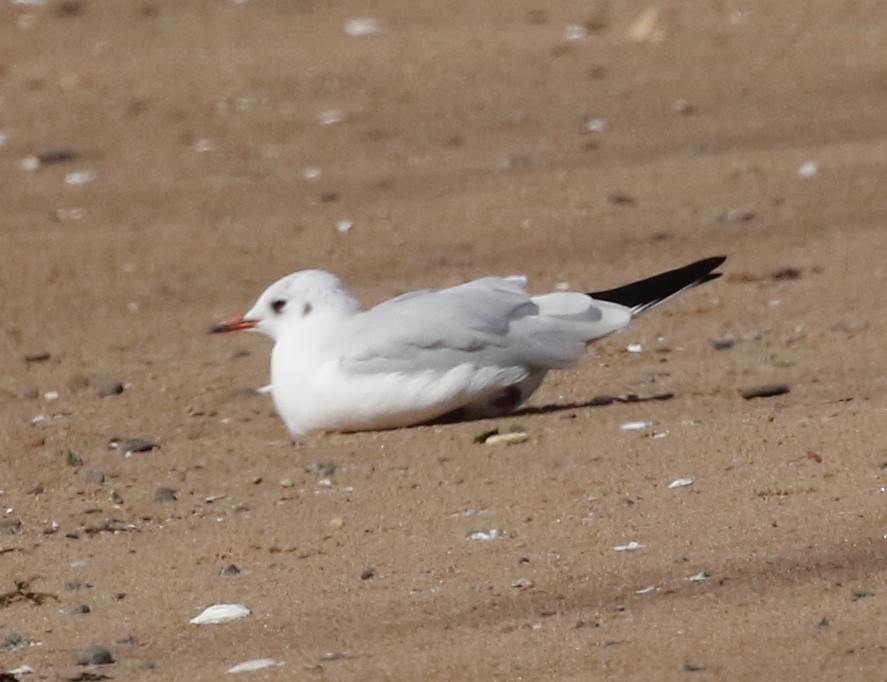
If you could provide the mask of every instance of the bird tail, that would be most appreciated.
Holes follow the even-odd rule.
[[[722,273],[712,272],[725,261],[726,257],[720,256],[707,258],[645,279],[612,289],[587,293],[594,299],[612,302],[630,308],[634,317],[685,290],[721,277]]]

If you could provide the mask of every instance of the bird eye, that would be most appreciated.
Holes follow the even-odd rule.
[[[276,314],[280,314],[286,305],[287,301],[284,299],[276,299],[271,302],[270,306],[272,310]]]

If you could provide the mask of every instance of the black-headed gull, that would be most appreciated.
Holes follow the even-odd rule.
[[[467,418],[506,415],[536,392],[548,370],[570,368],[582,359],[589,343],[626,326],[633,317],[684,290],[721,276],[714,271],[726,258],[712,257],[618,288],[590,293],[556,292],[535,296],[526,293],[526,277],[486,277],[448,288],[409,292],[364,310],[338,277],[320,270],[298,271],[273,283],[246,314],[213,326],[211,333],[247,330],[265,333],[275,341],[271,356],[271,393],[277,410],[293,438],[315,431],[352,431],[386,429],[418,424],[456,413]]]

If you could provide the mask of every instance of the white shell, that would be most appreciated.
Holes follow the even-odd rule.
[[[198,615],[189,621],[192,624],[200,625],[209,624],[217,624],[247,617],[251,614],[250,609],[241,604],[223,604],[211,605]]]
[[[496,445],[505,445],[516,444],[526,442],[529,438],[529,434],[522,432],[508,432],[510,433],[495,434],[487,438],[484,442],[485,444]]]
[[[227,670],[228,673],[234,674],[244,672],[251,672],[271,667],[283,665],[283,661],[279,661],[269,658],[261,658],[243,662],[236,665]]]

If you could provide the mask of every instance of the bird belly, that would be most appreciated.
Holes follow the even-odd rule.
[[[343,372],[338,362],[329,361],[320,365],[283,367],[272,364],[272,393],[276,408],[293,437],[314,431],[352,431],[388,429],[423,423],[474,402],[481,401],[521,379],[526,373],[513,368],[478,367],[466,364],[443,370],[424,370],[407,373],[403,372],[349,373]]]

